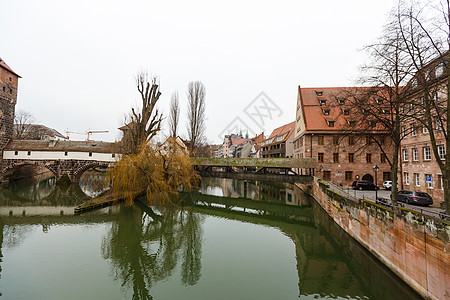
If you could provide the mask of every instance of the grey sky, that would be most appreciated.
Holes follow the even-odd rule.
[[[378,37],[389,11],[394,4],[394,0],[365,1],[361,0],[335,1],[201,1],[87,0],[68,1],[62,0],[0,0],[0,56],[14,70],[21,75],[17,108],[29,111],[43,124],[61,131],[110,130],[110,134],[93,136],[93,138],[112,141],[119,136],[117,129],[121,124],[121,118],[139,98],[134,81],[135,74],[141,67],[160,78],[162,96],[160,102],[160,109],[167,113],[172,92],[178,89],[182,111],[181,133],[185,136],[186,90],[189,81],[200,80],[206,87],[207,136],[210,142],[220,142],[218,136],[235,117],[245,118],[243,110],[260,92],[265,92],[283,111],[282,115],[265,124],[266,135],[274,128],[294,120],[298,84],[303,87],[352,85],[365,56],[357,51]],[[251,127],[257,127],[248,120],[243,120]],[[72,135],[73,140],[85,137]]]

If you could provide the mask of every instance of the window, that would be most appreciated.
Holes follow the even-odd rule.
[[[333,162],[335,163],[339,163],[339,153],[333,153]]]
[[[326,99],[319,99],[319,102],[321,106],[326,105]]]
[[[356,124],[356,122],[352,120],[348,120],[348,123],[350,127],[354,127]]]
[[[432,175],[430,174],[425,174],[425,176],[426,184],[427,188],[433,188]]]
[[[330,127],[334,127],[335,121],[328,121],[328,126]]]
[[[436,122],[436,130],[443,130],[442,120],[438,118],[437,117],[435,124]]]
[[[112,155],[113,159],[115,157],[115,153],[113,153]]]
[[[404,173],[404,177],[405,185],[409,185],[410,183],[409,177],[409,173],[405,172]]]
[[[415,183],[415,185],[419,187],[420,185],[420,175],[418,173],[414,173]]]
[[[353,136],[349,136],[348,140],[349,144],[350,145],[354,145],[355,144],[354,139],[354,137]]]
[[[380,162],[382,163],[386,163],[386,154],[382,153],[380,155]]]
[[[376,100],[377,104],[382,104],[383,103],[383,99],[381,98],[377,98]]]
[[[412,136],[417,136],[416,125],[415,124],[411,124],[411,132]]]
[[[322,135],[318,136],[318,145],[324,145],[324,137],[325,136]]]
[[[424,147],[423,150],[424,154],[424,158],[422,158],[426,161],[432,160],[431,159],[431,154],[430,147]]]
[[[343,110],[342,108],[343,114],[344,115],[349,115],[349,111],[350,113],[349,109],[345,108]]]
[[[349,163],[353,163],[354,161],[354,153],[348,153],[348,161]]]
[[[353,172],[351,171],[345,171],[345,180],[347,181],[351,181],[353,177]]]
[[[9,77],[9,81],[12,82],[12,77]]]
[[[371,143],[371,138],[372,137],[368,136],[366,138],[366,145],[370,145]]]
[[[12,94],[12,89],[11,90],[10,88],[9,93]]]
[[[384,138],[380,138],[380,144],[383,145],[385,144],[385,139]]]
[[[440,173],[440,175],[438,175],[438,189],[441,189],[442,191],[443,187],[443,177]]]
[[[441,64],[437,66],[436,69],[436,77],[437,77],[441,76],[444,72],[444,68],[445,69],[443,64]]]
[[[31,155],[31,151],[28,151],[27,154],[29,157]]]
[[[345,105],[345,99],[341,98],[338,98],[338,101],[339,105]]]
[[[373,121],[369,121],[369,126],[374,127],[376,126],[377,122],[372,120]]]
[[[323,171],[323,179],[325,180],[329,180],[327,181],[331,180],[331,171]]]
[[[92,157],[92,152],[90,152],[89,155],[89,157]]]
[[[333,145],[339,145],[339,137],[337,136],[333,136]]]
[[[323,109],[323,114],[328,116],[330,113],[330,109]]]
[[[368,153],[366,155],[366,161],[367,163],[371,163],[372,161],[372,154]]]
[[[424,134],[428,134],[429,132],[428,127],[427,129],[426,125],[423,125],[423,132]]]
[[[383,172],[383,181],[390,181],[391,179],[391,173],[389,172]]]
[[[323,91],[319,90],[316,90],[315,92],[317,96],[322,96],[323,95]]]
[[[18,155],[19,152],[17,151],[15,151],[14,155]]]
[[[413,161],[417,161],[419,160],[418,155],[418,150],[417,148],[413,148],[412,151]]]
[[[404,149],[402,150],[403,154],[403,161],[406,162],[408,161],[408,150],[406,149]]]
[[[406,126],[402,126],[402,136],[405,137],[407,136],[407,130]]]
[[[442,92],[440,91],[436,91],[435,96],[435,101],[438,102],[442,99]]]
[[[65,156],[68,156],[68,152],[65,152]]]
[[[324,153],[318,153],[318,162],[324,162]]]
[[[439,158],[442,160],[445,160],[445,146],[443,145],[438,145],[437,149],[439,154]]]

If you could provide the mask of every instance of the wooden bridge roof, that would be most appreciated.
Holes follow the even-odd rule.
[[[214,166],[225,166],[260,167],[287,168],[315,168],[317,164],[315,160],[307,158],[193,158],[193,165]]]
[[[63,141],[29,140],[11,140],[4,149],[6,151],[10,150],[17,151],[45,151],[84,152],[107,153],[120,153],[120,147],[118,143],[114,143],[91,141]]]

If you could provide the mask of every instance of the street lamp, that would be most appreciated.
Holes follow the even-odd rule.
[[[375,199],[377,203],[378,202],[377,191],[378,191],[377,180],[377,174],[379,170],[379,168],[376,164],[373,168],[373,170],[375,174],[375,190],[376,192],[375,197],[376,195]]]

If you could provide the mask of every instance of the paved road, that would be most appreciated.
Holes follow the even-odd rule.
[[[354,190],[350,187],[345,187],[340,188],[331,184],[330,186],[334,189],[338,191],[343,192],[348,195],[354,198],[361,199],[366,199],[375,202],[376,191],[366,190],[361,191],[359,190]],[[437,215],[433,213],[444,213],[444,210],[441,209],[439,203],[435,203],[431,206],[427,207],[412,205],[404,203],[398,203],[402,206],[414,210],[430,215]],[[387,203],[390,203],[390,199],[391,191],[380,189],[377,193],[378,199],[382,198],[387,200]]]

